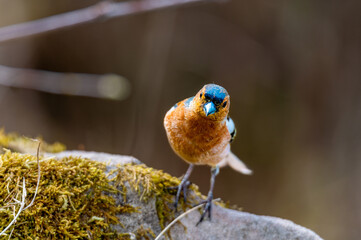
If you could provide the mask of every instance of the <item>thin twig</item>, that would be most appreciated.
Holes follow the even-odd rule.
[[[22,212],[25,205],[25,199],[27,194],[26,191],[25,182],[25,178],[23,178],[23,186],[22,199],[18,213],[16,214],[14,218],[11,222],[0,234],[0,236],[4,234],[5,234],[5,233],[16,221],[21,212]]]
[[[206,0],[145,0],[141,1],[132,1],[116,3],[109,1],[104,1],[89,7],[69,12],[48,17],[37,20],[27,22],[8,26],[0,28],[0,42],[3,42],[26,37],[52,31],[87,23],[101,19],[106,19],[150,11],[183,5],[198,2],[206,2]]]
[[[12,235],[15,228],[15,226],[14,226],[11,231],[9,235],[9,238],[8,239],[10,240]]]
[[[25,178],[23,178],[23,183],[22,200],[21,202],[14,198],[14,201],[20,205],[19,211],[17,213],[14,217],[14,218],[10,223],[0,234],[0,236],[4,234],[16,221],[21,212],[32,206],[35,200],[38,190],[40,182],[40,178],[41,176],[39,156],[40,150],[41,141],[34,139],[31,140],[38,141],[39,143],[37,149],[37,159],[38,173],[37,184],[33,198],[29,205],[25,207],[25,201],[27,193],[26,190],[25,182]],[[10,234],[9,238],[9,240],[13,232],[14,228],[13,228]]]
[[[37,183],[34,195],[32,200],[29,205],[24,208],[24,210],[25,210],[31,206],[32,206],[37,195],[38,190],[40,182],[41,173],[40,168],[39,156],[41,141],[37,140],[35,140],[39,142],[37,150],[37,156],[36,154],[37,159],[38,173]]]
[[[155,238],[155,240],[159,240],[162,235],[167,231],[171,228],[170,227],[174,225],[175,223],[188,214],[202,207],[205,203],[201,204],[200,204],[188,210],[182,214],[180,215],[164,228],[160,234]],[[219,201],[221,199],[219,198],[215,199],[211,202]]]

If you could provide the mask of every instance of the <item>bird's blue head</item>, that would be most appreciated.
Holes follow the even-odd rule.
[[[202,116],[214,120],[223,120],[228,114],[230,102],[230,98],[227,91],[222,87],[218,85],[214,84],[207,84],[197,93],[194,99],[194,104],[196,111]]]

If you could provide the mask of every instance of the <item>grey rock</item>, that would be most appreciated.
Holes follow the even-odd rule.
[[[205,221],[196,227],[196,224],[200,217],[200,211],[194,211],[180,220],[182,224],[178,223],[171,227],[170,234],[173,240],[183,240],[187,239],[194,240],[216,240],[220,239],[225,240],[229,239],[232,240],[322,240],[319,236],[312,231],[296,224],[290,221],[279,218],[266,216],[261,216],[224,208],[214,205],[213,212],[212,221]],[[150,228],[155,234],[159,234],[161,231],[155,205],[155,199],[151,199],[146,202],[140,200],[138,193],[128,190],[127,195],[127,203],[140,208],[140,212],[118,216],[124,227],[120,226],[113,226],[118,231],[123,233],[130,232],[135,232],[141,225],[145,228]],[[54,156],[57,158],[61,158],[69,156],[77,156],[94,160],[108,163],[107,171],[113,169],[119,164],[133,163],[140,164],[141,162],[133,157],[94,152],[78,151],[66,151],[55,154],[46,154],[46,156]],[[123,200],[121,195],[116,195],[117,203],[122,203]],[[167,239],[163,236],[162,239]]]
[[[260,216],[248,213],[223,208],[218,206],[214,206],[213,211],[212,221],[206,221],[202,223],[196,228],[195,225],[200,217],[200,213],[196,211],[191,213],[182,220],[182,222],[187,228],[187,238],[182,238],[183,234],[180,228],[171,233],[174,239],[187,239],[214,240],[218,239],[247,240],[304,240],[318,240],[322,239],[318,235],[311,231],[290,221],[274,217],[264,216]],[[195,239],[191,237],[195,235]]]
[[[107,168],[106,170],[108,171],[115,168],[118,164],[126,164],[130,163],[141,164],[141,162],[137,159],[131,156],[119,155],[100,152],[88,151],[71,150],[69,151],[65,151],[58,153],[44,153],[44,157],[54,157],[58,159],[71,156],[76,157],[80,157],[90,159],[96,161],[102,162],[107,164]]]
[[[131,156],[119,155],[100,152],[88,151],[71,150],[69,151],[65,151],[58,153],[45,153],[45,157],[51,157],[62,158],[71,156],[75,157],[79,157],[86,158],[97,161],[107,163],[112,166],[116,166],[118,164],[122,164],[133,163],[140,164],[141,162],[137,159]]]

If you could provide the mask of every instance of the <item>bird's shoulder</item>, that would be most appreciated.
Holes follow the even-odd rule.
[[[191,101],[193,100],[194,96],[187,98],[181,101],[180,101],[173,106],[172,107],[169,111],[173,111],[177,109],[177,110],[184,109],[189,109]]]
[[[227,116],[226,123],[227,128],[229,133],[231,137],[230,142],[232,142],[236,136],[237,131],[236,130],[235,125],[232,119],[230,118],[232,117]]]

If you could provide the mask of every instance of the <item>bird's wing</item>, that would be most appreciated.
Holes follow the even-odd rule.
[[[252,174],[252,170],[251,170],[235,155],[231,152],[230,152],[226,158],[218,164],[221,167],[228,165],[235,170],[243,174],[249,175]],[[231,143],[234,139],[236,135],[236,130],[235,125],[233,121],[230,117],[227,117],[226,121],[226,125],[229,133],[231,137],[230,141]]]
[[[184,104],[185,108],[188,108],[189,107],[191,102],[194,98],[194,96],[189,98],[188,98],[184,100]]]
[[[236,130],[235,125],[232,119],[228,116],[226,120],[226,125],[231,137],[230,143],[231,142],[234,140],[234,139],[236,135]]]

